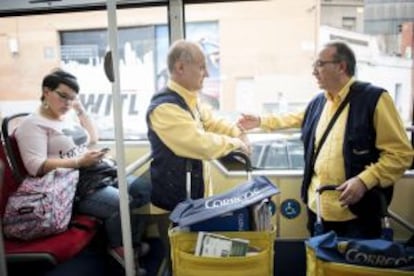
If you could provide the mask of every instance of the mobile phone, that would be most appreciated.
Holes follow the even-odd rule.
[[[106,147],[104,148],[103,148],[99,151],[103,153],[108,153],[110,150],[110,148]]]

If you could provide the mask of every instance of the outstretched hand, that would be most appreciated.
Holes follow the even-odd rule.
[[[256,128],[260,126],[260,117],[255,115],[249,114],[241,114],[241,117],[238,119],[237,124],[238,127],[243,130],[248,130]]]

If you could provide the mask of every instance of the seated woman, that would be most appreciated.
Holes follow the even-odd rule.
[[[64,71],[59,69],[44,77],[42,84],[41,104],[37,111],[27,117],[17,129],[15,134],[24,164],[29,174],[35,176],[41,176],[57,168],[69,168],[80,169],[82,176],[82,170],[101,164],[106,152],[90,148],[98,141],[97,130],[78,99],[79,87],[76,77]],[[81,199],[75,203],[74,211],[96,217],[103,220],[109,244],[111,254],[123,265],[123,255],[122,238],[118,188],[112,185],[98,185],[76,196]],[[131,223],[133,244],[137,247],[138,255],[142,255],[149,251],[149,245],[140,242],[140,235],[134,234],[140,232],[140,222],[137,216],[131,216]],[[136,196],[140,194],[140,181],[134,181],[128,186],[132,202],[136,201]],[[140,268],[138,275],[145,275],[145,270]],[[78,184],[78,191],[86,190]]]

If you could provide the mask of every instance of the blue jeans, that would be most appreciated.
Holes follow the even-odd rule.
[[[81,201],[76,204],[75,209],[76,212],[89,215],[103,220],[109,244],[111,248],[122,246],[122,233],[120,211],[119,191],[117,187],[111,186],[106,186],[84,197]],[[144,177],[128,177],[127,179],[129,196],[130,196],[129,202],[130,208],[137,208],[149,202],[150,190],[151,186],[144,174]],[[132,214],[131,219],[132,242],[135,247],[139,244],[146,224],[142,216]]]

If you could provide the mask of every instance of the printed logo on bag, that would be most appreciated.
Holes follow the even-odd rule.
[[[177,205],[169,216],[170,220],[176,223],[180,226],[184,226],[193,225],[199,222],[218,217],[227,213],[236,211],[252,205],[279,193],[279,188],[266,177],[262,176],[258,176],[242,184],[236,186],[222,194],[212,196],[208,198],[203,198],[192,200],[188,200],[181,202]]]
[[[348,244],[347,248],[344,253],[346,261],[350,263],[363,265],[377,267],[399,267],[406,266],[414,264],[414,255],[404,255],[399,253],[399,248],[389,248],[386,250],[370,250],[366,247],[358,246],[355,244]],[[343,251],[343,243],[341,244],[342,250],[338,251]]]
[[[206,200],[205,205],[206,209],[210,209],[223,207],[224,206],[237,204],[241,202],[245,201],[254,196],[260,193],[260,189],[256,188],[249,191],[245,193],[238,196],[232,197],[231,198],[217,199]]]

